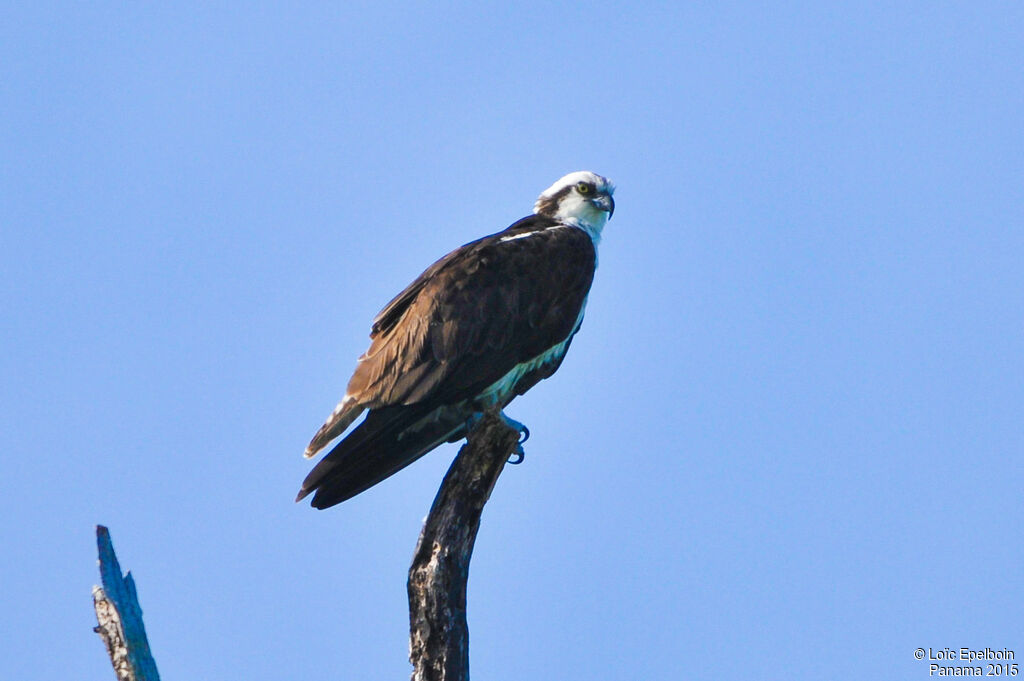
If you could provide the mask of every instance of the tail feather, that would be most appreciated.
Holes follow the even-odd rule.
[[[321,510],[342,502],[378,483],[413,462],[445,441],[450,439],[465,427],[462,418],[435,418],[429,411],[415,407],[391,407],[371,411],[365,420],[309,472],[296,499],[298,502],[315,491],[312,506]]]
[[[364,407],[356,403],[354,398],[346,396],[316,433],[304,452],[305,458],[311,458],[333,440],[347,429],[363,411]]]

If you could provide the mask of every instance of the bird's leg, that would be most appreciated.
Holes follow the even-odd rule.
[[[470,416],[466,420],[465,426],[467,435],[483,418],[483,412],[475,412]]]
[[[529,439],[530,433],[529,429],[524,424],[509,417],[502,411],[501,415],[506,424],[519,432],[521,437],[512,455],[507,462],[514,465],[522,463],[525,458],[525,453],[522,445]]]
[[[505,423],[520,434],[520,439],[512,455],[509,458],[507,462],[514,465],[522,463],[525,457],[525,453],[522,446],[529,438],[530,432],[528,428],[522,423],[510,418],[502,411],[500,414]],[[476,412],[467,418],[465,425],[467,434],[476,426],[483,417],[483,413]]]

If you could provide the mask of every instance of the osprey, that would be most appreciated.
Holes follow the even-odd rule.
[[[343,398],[307,446],[305,457],[312,457],[346,430],[367,409],[367,417],[329,452],[305,478],[296,502],[315,492],[311,505],[321,509],[333,506],[371,487],[443,443],[463,439],[480,411],[498,404],[502,409],[513,399],[556,371],[581,324],[597,261],[596,249],[603,228],[614,211],[612,182],[587,170],[564,176],[539,195],[531,215],[494,234],[469,243],[438,260],[382,309],[373,322],[370,347],[360,358]],[[505,418],[524,435],[528,432],[523,425]]]

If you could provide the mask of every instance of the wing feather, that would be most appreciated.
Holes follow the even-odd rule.
[[[589,237],[579,229],[556,226],[550,219],[533,216],[501,233],[465,245],[434,264],[385,307],[374,322],[371,346],[360,359],[347,391],[369,408],[418,403],[431,398],[448,403],[470,398],[523,362],[529,360],[562,341],[571,333],[594,276],[595,250]],[[514,231],[530,234],[526,238],[501,239]]]

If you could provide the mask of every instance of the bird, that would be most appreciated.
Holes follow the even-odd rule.
[[[303,482],[296,501],[313,494],[311,505],[319,510],[334,506],[370,488],[445,442],[456,442],[465,437],[482,412],[497,405],[500,409],[557,370],[581,324],[597,265],[597,249],[604,227],[615,211],[613,182],[588,170],[565,174],[539,195],[532,213],[503,230],[468,243],[440,258],[388,303],[372,321],[369,349],[359,358],[342,399],[313,437],[304,454],[311,459],[345,432],[366,411],[366,417],[315,465]],[[501,412],[502,417],[525,438],[530,431]]]

